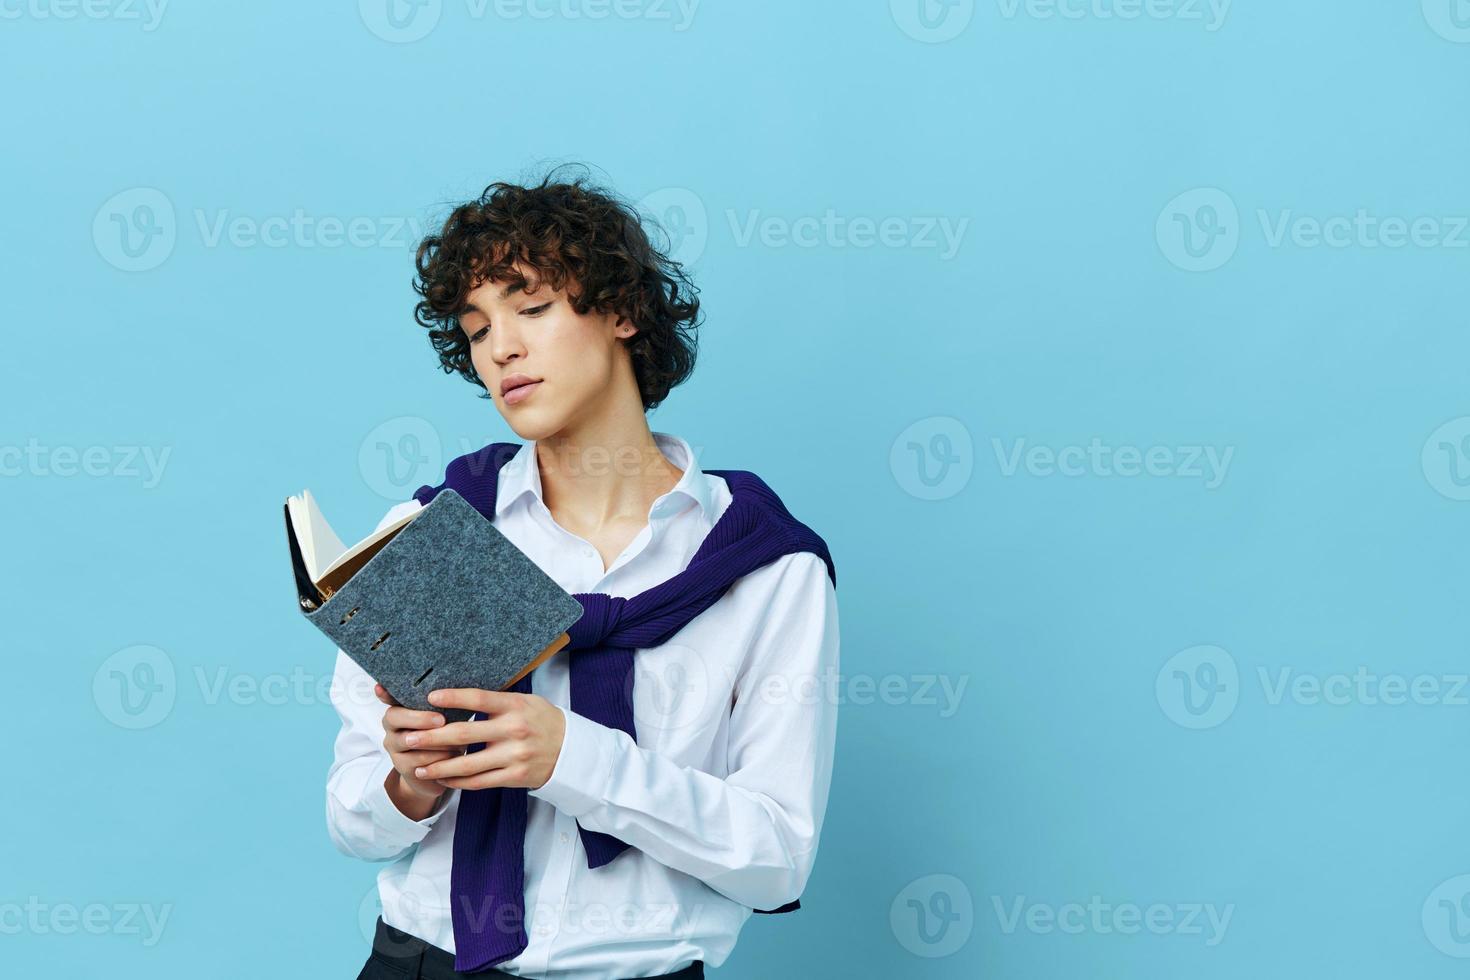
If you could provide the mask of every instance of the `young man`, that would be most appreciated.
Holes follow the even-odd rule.
[[[432,704],[476,711],[471,720],[447,725],[441,713],[400,707],[339,650],[332,698],[342,721],[327,782],[327,825],[338,849],[366,861],[391,861],[377,877],[383,911],[363,978],[515,975],[576,980],[703,976],[703,966],[723,963],[751,912],[792,910],[812,871],[830,784],[837,707],[824,682],[837,675],[839,642],[834,567],[823,540],[791,516],[768,485],[747,471],[702,471],[685,439],[650,430],[645,414],[693,371],[699,303],[681,268],[652,247],[631,208],[581,181],[551,184],[549,175],[537,187],[493,183],[479,199],[460,206],[418,250],[417,311],[445,368],[480,386],[524,445],[493,444],[450,463],[443,482],[388,510],[385,525],[451,486],[585,607],[569,645],[508,692],[455,689],[430,694]],[[377,702],[344,693],[375,689]]]

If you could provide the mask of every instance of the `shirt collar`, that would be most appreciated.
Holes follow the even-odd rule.
[[[686,508],[679,506],[681,500],[694,502],[711,525],[715,522],[713,495],[710,486],[710,479],[699,466],[694,453],[688,442],[676,435],[660,432],[652,432],[655,443],[667,460],[684,472],[674,487],[655,501],[649,515],[651,521],[664,521]],[[523,444],[516,454],[499,472],[496,509],[497,516],[506,512],[512,504],[529,493],[544,505],[543,487],[535,455],[535,446],[534,442]]]

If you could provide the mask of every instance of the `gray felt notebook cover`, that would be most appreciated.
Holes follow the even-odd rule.
[[[426,697],[435,688],[467,687],[502,690],[566,643],[565,632],[582,617],[582,605],[546,574],[454,490],[445,488],[318,608],[312,609],[308,592],[302,590],[299,555],[287,521],[293,561],[298,567],[298,598],[303,614],[403,705],[414,709],[441,711],[449,722],[469,719],[469,710],[434,708]]]

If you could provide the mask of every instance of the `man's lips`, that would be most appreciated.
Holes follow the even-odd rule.
[[[506,377],[502,381],[500,387],[502,395],[506,395],[515,388],[539,382],[540,379],[535,379],[521,373],[517,373]]]
[[[543,382],[535,381],[514,386],[506,390],[503,396],[506,405],[516,405],[530,397],[537,391]]]

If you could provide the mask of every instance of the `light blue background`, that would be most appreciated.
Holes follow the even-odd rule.
[[[144,8],[32,0],[0,8],[4,79],[3,421],[9,772],[0,848],[0,954],[15,976],[354,976],[364,957],[375,871],[332,850],[321,810],[337,717],[319,695],[272,686],[330,672],[332,649],[294,613],[279,516],[282,497],[309,485],[344,535],[358,535],[454,454],[512,434],[465,382],[441,374],[411,312],[412,232],[495,179],[535,176],[540,164],[578,159],[673,223],[708,310],[697,374],[650,421],[699,448],[704,466],[755,469],[831,544],[839,572],[846,696],[828,822],[801,913],[752,919],[722,977],[1462,977],[1470,950],[1470,802],[1465,791],[1465,614],[1470,336],[1467,325],[1470,4],[1234,3],[1221,20],[1202,2],[1072,0],[1062,8],[998,0],[934,9],[938,43],[904,1],[701,3],[686,26],[672,4],[635,3],[600,19],[446,1],[423,9],[420,40],[394,41],[380,9],[278,2],[169,5],[155,24]],[[1095,438],[1187,470],[1192,446],[1232,453],[1222,480],[1007,463],[1017,444],[1075,455]],[[1360,671],[1439,685],[1428,705],[1272,696],[1277,679]],[[1071,931],[1008,919],[1015,905],[1060,913],[1092,899],[1176,916],[1164,934],[1120,934],[1115,917]],[[1359,214],[1423,224],[1419,242],[1390,248],[1391,232],[1351,230],[1343,248],[1312,243],[1310,224]],[[823,231],[809,248],[779,234],[829,210],[844,222],[895,219],[888,245]],[[31,898],[50,910],[105,905],[103,936],[20,922]],[[301,209],[317,230],[277,248],[249,238]],[[170,916],[153,944],[114,909],[141,903]],[[115,221],[147,219],[163,235],[129,259]],[[1231,914],[1223,936],[1179,927],[1193,903]],[[321,220],[366,219],[368,244],[334,245]],[[964,227],[957,253],[924,246],[927,219]],[[153,668],[154,701],[119,700],[140,659]],[[169,454],[156,485],[127,449]],[[965,685],[952,712],[924,677]],[[72,471],[65,455],[92,450],[96,475]],[[1185,690],[1216,668],[1222,691]],[[957,918],[921,922],[909,900]],[[888,699],[861,693],[891,675]],[[240,218],[235,241],[210,230]]]

